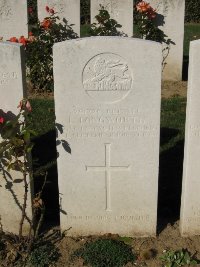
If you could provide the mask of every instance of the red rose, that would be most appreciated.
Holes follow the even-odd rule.
[[[28,8],[28,12],[29,14],[33,13],[33,8],[31,7]]]
[[[0,124],[3,124],[4,122],[4,118],[2,117],[0,117]]]
[[[154,19],[156,16],[156,10],[151,7],[149,7],[147,14],[148,18],[150,19]]]
[[[146,1],[142,1],[140,2],[136,5],[137,11],[139,11],[141,13],[148,11],[148,10],[150,7],[149,3],[145,2]]]
[[[49,19],[44,19],[42,23],[41,24],[42,27],[47,30],[48,29],[49,29],[52,23],[53,22]]]
[[[25,110],[29,112],[33,111],[32,110],[32,109],[31,105],[29,101],[25,99],[23,99],[23,101],[22,99],[17,107],[18,108],[20,108],[20,110]]]
[[[19,39],[19,43],[23,44],[25,47],[27,44],[27,38],[26,38],[23,36],[22,35]]]
[[[12,37],[8,40],[11,42],[13,42],[18,43],[18,39],[16,37]]]
[[[49,12],[50,14],[54,15],[55,12],[54,9],[50,9]]]
[[[48,13],[50,9],[47,5],[45,8]]]

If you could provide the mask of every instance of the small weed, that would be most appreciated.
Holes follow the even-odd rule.
[[[4,256],[5,245],[0,239],[0,260],[2,260]]]
[[[176,267],[188,265],[196,265],[198,263],[197,260],[193,259],[193,258],[189,253],[189,252],[185,250],[173,251],[170,250],[163,253],[165,254],[159,258],[163,261],[164,265],[164,267]]]
[[[32,264],[34,266],[40,267],[44,267],[48,266],[53,263],[54,263],[59,259],[60,255],[58,248],[56,248],[54,244],[50,242],[47,242],[38,247],[35,247],[31,253],[28,262]]]
[[[5,245],[1,240],[0,242],[0,251],[4,250],[5,249]]]
[[[141,253],[142,259],[147,260],[149,260],[155,258],[157,254],[157,250],[153,249],[150,249],[146,250]]]
[[[126,244],[131,245],[132,241],[132,238],[124,236],[123,237],[119,237],[118,240],[124,242]]]
[[[89,264],[93,267],[120,267],[128,263],[129,262],[134,262],[136,258],[134,254],[132,252],[131,247],[120,241],[109,239],[100,239],[93,242],[88,243],[82,248],[76,251],[75,252],[72,257],[80,257],[84,259],[84,264]]]

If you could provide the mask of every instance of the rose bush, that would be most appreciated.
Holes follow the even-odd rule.
[[[95,18],[97,22],[90,25],[90,29],[89,32],[91,36],[127,36],[122,32],[118,30],[122,27],[116,20],[115,20],[111,18],[109,12],[103,7],[105,6],[100,5],[99,15],[98,13],[95,17]]]
[[[135,24],[137,25],[137,29],[141,38],[149,40],[151,40],[159,42],[165,42],[165,38],[167,37],[162,30],[160,30],[156,24],[156,19],[158,15],[155,9],[152,8],[149,3],[148,3],[144,1],[138,1],[135,6],[135,17],[134,15]]]
[[[41,197],[44,187],[46,183],[47,173],[43,174],[45,179],[40,191],[32,198],[32,216],[30,219],[27,214],[28,194],[31,195],[30,186],[33,180],[33,173],[30,161],[30,154],[33,148],[32,137],[36,135],[31,129],[30,119],[28,119],[30,112],[32,112],[32,108],[30,102],[26,99],[22,99],[18,105],[19,111],[18,115],[15,115],[10,112],[6,113],[1,110],[0,121],[0,135],[1,139],[0,144],[0,169],[1,175],[0,186],[3,179],[7,193],[13,195],[13,201],[9,205],[17,205],[21,214],[19,221],[19,230],[18,235],[7,233],[3,230],[4,226],[1,221],[1,213],[0,216],[0,231],[2,244],[4,245],[4,249],[1,260],[5,261],[7,266],[26,266],[30,255],[36,246],[40,246],[42,242],[39,236],[39,231],[44,219],[45,207],[44,203]],[[21,190],[22,194],[20,199],[19,192],[14,185],[16,183],[21,183]],[[14,179],[13,175],[13,171],[21,173],[18,177],[20,179]],[[24,229],[27,233],[27,225],[29,225],[29,233],[24,236]],[[29,223],[25,225],[25,220]],[[7,189],[10,185],[11,190]]]
[[[170,51],[171,45],[175,45],[175,44],[159,27],[157,22],[158,20],[158,16],[163,16],[159,14],[158,14],[155,9],[152,8],[150,4],[142,0],[138,0],[140,1],[136,1],[135,7],[134,18],[135,23],[137,26],[137,30],[139,34],[139,38],[160,42],[163,46],[162,52],[163,56],[162,66],[165,67],[166,63],[166,59],[168,56]]]
[[[18,116],[12,116],[12,119],[8,118],[8,114],[2,112],[2,114],[0,117],[0,134],[1,138],[0,147],[0,168],[4,178],[12,170],[22,173],[22,180],[24,189],[24,193],[21,212],[22,212],[19,228],[19,237],[22,237],[23,227],[24,221],[27,220],[31,224],[29,219],[27,218],[26,211],[28,195],[29,181],[29,177],[32,177],[32,170],[30,169],[29,158],[29,153],[31,152],[33,145],[31,142],[31,138],[34,134],[27,123],[28,114],[32,111],[31,106],[29,100],[24,99],[19,102],[18,108],[20,109]]]
[[[54,9],[46,6],[47,15],[42,22],[38,21],[37,22],[29,33],[28,39],[23,36],[19,37],[11,37],[8,41],[21,43],[25,46],[26,57],[27,75],[30,84],[32,88],[38,91],[53,91],[53,64],[52,49],[54,44],[58,42],[64,41],[69,39],[73,39],[78,37],[71,27],[65,19],[61,21]]]

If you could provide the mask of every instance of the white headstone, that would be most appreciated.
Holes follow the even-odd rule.
[[[27,37],[28,35],[28,22],[27,5],[27,1],[17,0],[0,0],[0,37],[4,37],[3,38],[4,41],[8,40],[12,37],[15,37],[20,38],[18,37],[23,36]]]
[[[164,31],[164,33],[176,44],[171,44],[169,48],[169,54],[167,49],[164,50],[163,54],[166,58],[165,62],[166,64],[164,68],[163,75],[163,80],[173,80],[175,81],[182,80],[183,51],[184,31],[184,24],[185,4],[185,0],[150,0],[148,1],[158,14],[164,16],[164,25],[158,27]],[[162,19],[159,15],[158,22],[161,22]],[[163,45],[163,48],[166,48],[166,45]]]
[[[101,5],[108,11],[111,16],[111,18],[116,20],[122,27],[123,28],[119,28],[119,31],[122,31],[130,37],[134,36],[133,35],[133,0],[128,0],[124,1],[118,0],[91,0],[91,23],[96,22],[95,16],[99,14],[100,6]]]
[[[200,157],[200,89],[200,40],[190,43],[189,71],[188,90],[188,97],[186,122],[185,143],[184,161],[183,174],[182,197],[181,212],[181,222],[180,226],[182,235],[200,235],[200,169],[200,165],[198,161]]]
[[[19,113],[18,105],[20,100],[25,96],[25,71],[23,50],[23,46],[18,44],[0,42],[0,96],[0,103],[1,117],[2,115],[2,111],[7,114],[8,118]],[[3,230],[18,234],[19,229],[19,225],[21,218],[21,210],[24,199],[24,186],[23,182],[19,182],[23,177],[21,173],[19,172],[12,171],[11,176],[5,173],[0,166],[0,210],[1,222],[3,226]],[[28,217],[31,218],[30,197],[30,190],[28,194],[27,213]],[[30,226],[25,219],[24,228],[25,232],[24,233],[28,231],[28,226]]]
[[[73,29],[80,37],[80,0],[37,0],[38,4],[38,17],[41,22],[44,18],[49,16],[49,13],[45,10],[46,6],[50,7],[51,9],[52,7],[62,21],[64,17],[68,22],[68,24],[73,24]]]
[[[137,39],[118,37],[91,37],[72,41],[62,42],[54,46],[55,107],[58,132],[58,171],[61,202],[61,229],[70,229],[70,235],[83,235],[113,233],[131,236],[142,236],[155,235],[156,231],[158,175],[159,145],[161,76],[161,44]]]

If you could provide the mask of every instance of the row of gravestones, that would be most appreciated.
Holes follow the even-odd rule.
[[[183,49],[184,27],[184,18],[185,0],[166,0],[162,1],[158,0],[148,0],[154,9],[155,7],[158,14],[159,14],[157,22],[160,27],[172,42],[168,49],[165,45],[163,48],[163,55],[166,59],[163,74],[163,79],[168,80],[182,80]],[[22,35],[27,36],[28,32],[27,17],[27,3],[20,0],[0,0],[0,36],[4,37],[4,40],[13,36],[20,36]],[[124,1],[118,0],[91,0],[91,21],[93,22],[95,17],[98,13],[100,4],[107,8],[113,19],[114,17],[122,26],[122,31],[130,37],[133,36],[133,0],[128,0]],[[66,18],[70,23],[74,24],[74,31],[80,36],[80,0],[61,0],[57,1],[53,0],[38,0],[38,16],[40,20],[49,15],[45,10],[45,6],[53,7],[58,13],[61,19]]]
[[[159,153],[160,117],[162,48],[160,44],[153,42],[131,38],[109,37],[91,37],[68,41],[56,44],[54,48],[55,104],[56,119],[58,127],[58,143],[68,142],[70,147],[68,153],[61,144],[58,148],[58,180],[61,199],[61,229],[70,229],[71,236],[82,235],[113,233],[129,236],[151,236],[156,235]],[[200,118],[199,114],[200,98],[199,88],[200,84],[200,40],[191,43],[189,81],[184,168],[182,195],[181,220],[180,226],[182,235],[189,235],[200,234],[200,166],[197,160],[200,155]],[[17,103],[25,94],[23,51],[21,45],[0,42],[0,95],[1,109],[5,112],[11,111],[17,114]],[[1,170],[0,191],[0,214],[4,229],[15,233],[20,219],[23,197],[23,185],[13,182],[21,178],[18,173],[12,173],[11,176]],[[28,214],[30,214],[30,205],[28,205]]]

